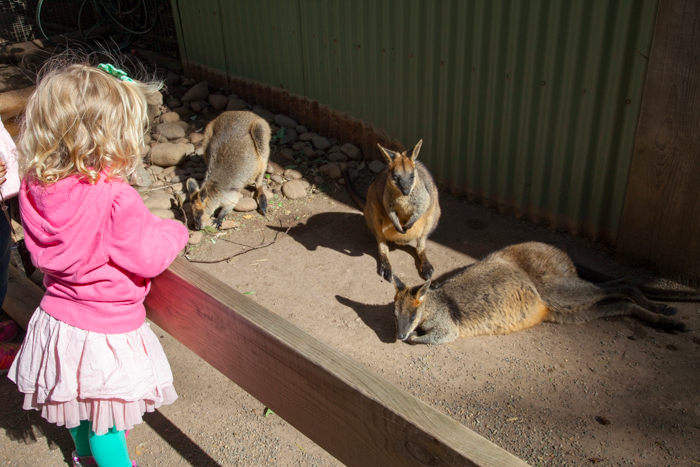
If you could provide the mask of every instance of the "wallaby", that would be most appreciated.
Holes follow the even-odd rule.
[[[430,279],[434,270],[426,255],[426,246],[427,238],[436,228],[441,214],[437,189],[433,179],[427,168],[417,159],[422,143],[421,139],[412,150],[399,153],[378,145],[388,164],[369,186],[366,201],[356,192],[346,171],[344,173],[347,188],[352,198],[364,212],[366,223],[378,242],[380,262],[378,273],[390,282],[393,274],[388,256],[389,251],[387,240],[404,245],[416,239],[416,250],[421,263],[419,273],[423,279]]]
[[[407,288],[396,275],[393,280],[396,289],[395,302],[395,315],[397,326],[397,339],[413,344],[443,344],[459,337],[504,334],[532,327],[541,322],[566,323],[584,323],[601,317],[631,315],[646,321],[651,325],[665,330],[686,332],[690,330],[685,324],[665,316],[675,314],[676,309],[663,304],[651,302],[635,287],[620,280],[594,284],[578,277],[574,264],[567,254],[553,246],[537,242],[528,242],[505,247],[468,267],[436,288],[430,289],[430,280],[419,286]]]
[[[238,204],[243,188],[255,182],[258,204],[261,214],[266,215],[267,199],[263,189],[263,182],[270,152],[271,131],[268,123],[253,112],[245,111],[228,111],[222,113],[207,125],[204,132],[202,145],[206,147],[204,155],[208,167],[201,189],[194,178],[187,179],[187,189],[191,195],[192,212],[196,229],[200,229],[207,222],[214,218],[215,211],[221,206],[221,211],[213,222],[218,228],[229,212]]]

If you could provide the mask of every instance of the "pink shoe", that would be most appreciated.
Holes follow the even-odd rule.
[[[8,342],[14,338],[17,334],[18,330],[18,326],[16,322],[12,320],[8,320],[0,322],[0,342]]]
[[[77,455],[77,451],[73,451],[72,456],[72,467],[97,467],[97,463],[92,456],[85,456],[81,457]]]
[[[4,343],[0,343],[0,375],[7,373],[13,362],[20,348],[21,344]]]

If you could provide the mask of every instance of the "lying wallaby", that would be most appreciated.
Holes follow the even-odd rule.
[[[440,344],[452,341],[458,337],[504,334],[532,327],[541,322],[568,323],[584,323],[601,317],[629,315],[635,316],[658,328],[676,331],[689,331],[686,325],[662,315],[673,315],[676,310],[663,304],[650,302],[638,289],[621,280],[594,284],[579,278],[573,263],[566,253],[552,246],[536,242],[527,242],[506,247],[475,263],[437,288],[430,290],[430,281],[409,289],[396,277],[392,278],[396,288],[395,311],[398,339],[413,344]]]
[[[207,164],[207,173],[200,189],[195,178],[187,179],[187,190],[191,193],[192,209],[196,230],[200,228],[213,217],[216,210],[221,206],[221,210],[213,223],[219,228],[224,218],[237,204],[241,197],[241,191],[247,186],[255,182],[260,212],[265,216],[267,207],[267,199],[263,189],[263,182],[270,151],[271,130],[267,122],[254,113],[246,111],[228,111],[221,114],[207,125],[204,132],[205,159]]]
[[[344,172],[347,188],[353,199],[364,212],[366,223],[378,242],[380,261],[379,274],[391,282],[392,271],[388,256],[389,251],[387,241],[405,244],[416,239],[416,250],[421,263],[419,271],[422,278],[429,279],[435,270],[428,260],[426,254],[426,242],[428,237],[436,228],[441,214],[436,186],[428,170],[421,162],[416,160],[422,144],[421,139],[412,150],[398,153],[378,145],[389,164],[378,175],[369,187],[366,201],[354,190],[348,174]]]

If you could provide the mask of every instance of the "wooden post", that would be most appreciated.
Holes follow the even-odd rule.
[[[700,285],[700,184],[698,180],[700,172],[700,47],[700,2],[693,0],[661,0],[659,5],[628,186],[617,244],[620,259],[632,265],[648,266],[664,275],[696,287]]]

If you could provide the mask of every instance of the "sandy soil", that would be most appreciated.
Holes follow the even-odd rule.
[[[584,325],[542,325],[516,334],[463,339],[441,346],[411,346],[395,340],[392,314],[393,286],[376,275],[376,244],[341,186],[333,184],[328,192],[273,206],[267,218],[247,212],[232,215],[242,226],[217,238],[212,236],[187,252],[191,259],[215,260],[272,240],[276,232],[298,223],[272,245],[220,263],[197,265],[242,293],[411,394],[535,466],[690,466],[700,464],[700,339],[697,332],[670,334],[651,329],[631,317],[600,320]],[[335,466],[341,464],[276,415],[265,416],[265,407],[155,326],[170,360],[180,400],[145,417],[145,423],[131,431],[128,442],[132,456],[140,466]],[[506,244],[530,240],[546,241],[567,250],[575,260],[605,272],[671,288],[679,286],[614,263],[609,249],[519,221],[512,217],[442,194],[442,221],[430,240],[428,253],[438,279]],[[21,396],[5,376],[0,377],[0,458],[5,466],[65,466],[73,444],[66,430],[47,424],[35,413],[21,410]],[[414,249],[393,247],[390,256],[394,269],[409,285],[419,284]],[[700,304],[678,304],[678,317],[695,329],[700,329]]]

